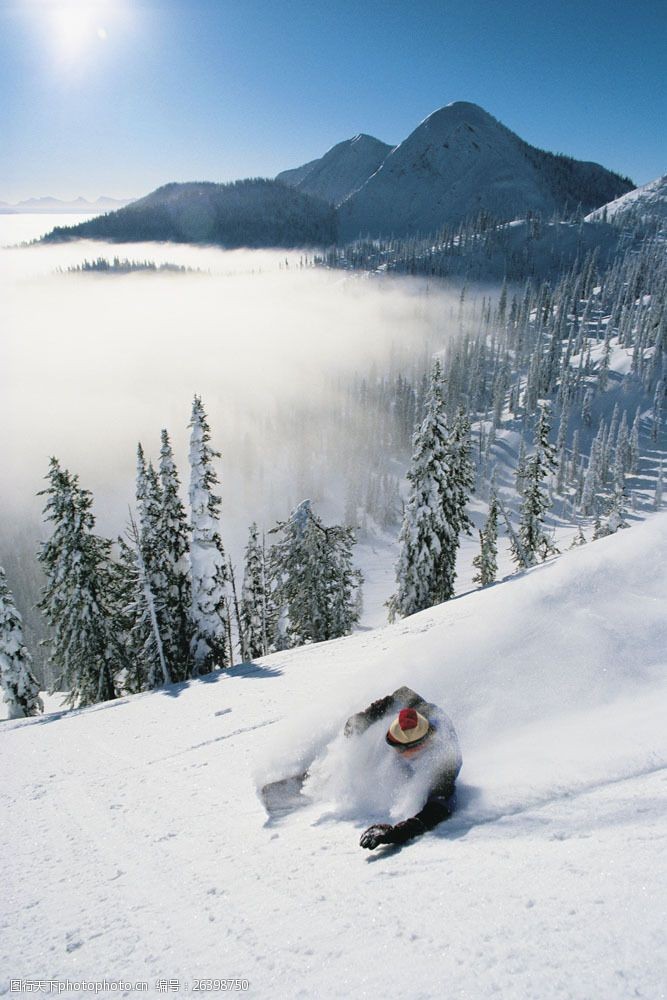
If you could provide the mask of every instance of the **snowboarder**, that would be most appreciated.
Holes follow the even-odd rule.
[[[371,825],[360,837],[360,847],[372,850],[382,844],[399,845],[421,835],[452,815],[455,805],[455,782],[461,768],[462,760],[457,736],[451,721],[445,713],[435,705],[427,702],[405,685],[387,696],[374,702],[365,710],[352,716],[346,723],[345,735],[350,737],[364,732],[372,723],[390,714],[394,716],[384,737],[389,748],[400,754],[407,767],[414,769],[425,767],[432,771],[433,776],[426,803],[416,815],[393,825],[383,823]]]

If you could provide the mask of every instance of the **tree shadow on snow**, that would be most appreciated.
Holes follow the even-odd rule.
[[[224,672],[229,676],[261,679],[265,679],[282,676],[283,671],[275,667],[271,668],[250,661],[235,665]]]
[[[252,662],[246,662],[237,664],[229,668],[214,671],[208,674],[182,682],[164,686],[157,690],[164,695],[174,698],[178,698],[187,689],[194,684],[215,684],[227,677],[240,677],[252,679],[264,679],[281,676],[282,670],[275,668],[268,668]]]

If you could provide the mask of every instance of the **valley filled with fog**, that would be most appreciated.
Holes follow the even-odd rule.
[[[3,434],[0,456],[5,482],[0,503],[2,556],[30,623],[39,585],[35,553],[42,529],[40,491],[52,454],[95,495],[96,530],[112,538],[124,532],[134,497],[137,442],[142,442],[147,458],[158,459],[160,428],[170,430],[184,494],[187,490],[188,425],[193,394],[200,394],[207,408],[214,446],[220,451],[223,540],[232,558],[239,562],[251,520],[267,531],[307,496],[327,522],[342,521],[351,483],[366,479],[375,461],[381,478],[391,472],[394,508],[385,524],[396,537],[401,516],[397,485],[407,466],[414,413],[409,414],[398,452],[378,437],[375,402],[363,386],[400,375],[418,384],[434,353],[461,319],[459,296],[416,279],[385,278],[313,268],[309,254],[283,251],[232,251],[168,244],[125,245],[82,242],[54,245],[10,246],[39,236],[53,226],[53,216],[0,216],[0,309],[3,334],[0,379]],[[100,257],[175,264],[188,269],[185,273],[145,272],[122,274],[72,273],[67,270]]]

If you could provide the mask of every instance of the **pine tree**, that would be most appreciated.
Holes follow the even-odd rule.
[[[161,446],[159,472],[161,491],[161,501],[157,524],[157,532],[163,554],[166,585],[164,596],[165,611],[169,626],[166,654],[174,679],[183,679],[190,675],[190,646],[192,631],[190,615],[192,603],[189,556],[189,529],[184,506],[179,495],[180,483],[167,430],[163,429],[161,433]]]
[[[425,417],[414,438],[412,464],[407,476],[410,486],[410,494],[405,508],[403,523],[399,539],[400,551],[396,569],[397,592],[389,601],[390,620],[407,616],[447,600],[454,596],[455,564],[459,541],[457,526],[461,523],[459,503],[460,496],[452,480],[450,436],[445,413],[440,365],[437,360],[433,367]]]
[[[616,492],[623,492],[624,488],[625,477],[628,465],[629,444],[627,428],[627,422],[625,413],[624,412],[617,438],[614,458],[613,475],[613,485]]]
[[[599,431],[592,443],[588,464],[584,479],[581,496],[581,510],[584,515],[588,515],[593,511],[598,493],[602,485],[601,462],[602,435]],[[604,430],[601,426],[600,431]]]
[[[544,516],[550,505],[543,483],[555,469],[556,461],[553,448],[549,442],[550,427],[548,406],[545,404],[540,407],[540,412],[535,431],[535,450],[527,460],[519,528],[520,549],[513,545],[513,556],[518,565],[525,568],[536,563],[538,556],[543,560],[549,555],[557,551],[546,534],[544,528]]]
[[[153,578],[145,557],[140,531],[132,518],[130,524],[130,537],[133,547],[124,546],[124,552],[133,583],[133,599],[127,609],[132,619],[128,640],[129,663],[126,675],[127,690],[133,693],[145,690],[150,690],[173,681],[166,655],[165,642],[165,628],[166,612],[163,592],[155,589]]]
[[[248,540],[245,552],[245,560],[241,604],[241,615],[243,630],[244,659],[253,659],[267,654],[270,650],[273,638],[271,624],[269,617],[269,603],[268,584],[263,543],[260,542],[257,524],[253,523],[250,527]]]
[[[172,674],[169,654],[172,625],[167,606],[167,567],[166,553],[160,529],[160,519],[163,499],[159,481],[152,464],[147,465],[141,443],[137,448],[136,500],[138,524],[131,518],[129,533],[131,551],[121,546],[121,560],[132,582],[132,598],[125,611],[131,622],[127,640],[129,663],[126,679],[126,689],[132,693],[155,688],[176,679]]]
[[[663,377],[657,382],[653,400],[652,417],[652,439],[657,442],[662,424],[662,417],[665,400],[667,393],[667,385]]]
[[[526,472],[526,450],[525,441],[522,434],[515,473],[515,488],[518,494],[522,495],[524,487]]]
[[[620,482],[615,489],[611,503],[610,509],[605,522],[606,533],[611,534],[617,531],[628,527],[627,521],[625,520],[626,506],[626,498],[624,484]]]
[[[473,565],[478,571],[473,578],[473,582],[479,583],[482,588],[496,581],[497,574],[497,539],[498,505],[496,495],[492,491],[487,519],[483,530],[479,532],[480,542],[480,552],[473,560]]]
[[[61,680],[68,689],[68,704],[84,706],[116,697],[115,674],[125,665],[113,618],[113,588],[110,564],[111,542],[93,534],[92,494],[79,486],[78,478],[61,469],[56,459],[52,459],[48,476],[49,487],[41,493],[46,495],[45,518],[53,525],[50,539],[42,545],[38,556],[48,580],[39,606],[53,630],[51,663],[61,672]]]
[[[212,463],[221,455],[210,446],[210,430],[201,399],[195,395],[192,408],[190,450],[190,485],[189,492],[192,533],[190,551],[192,598],[191,620],[193,631],[190,645],[193,675],[203,674],[216,668],[224,668],[228,663],[225,587],[228,579],[226,560],[219,528],[221,498],[213,491],[219,480]]]
[[[352,547],[354,540],[352,530],[339,526],[325,527],[313,511],[311,500],[305,500],[295,510],[287,522],[280,522],[272,532],[281,534],[280,540],[272,547],[271,559],[278,584],[275,600],[284,605],[286,617],[286,644],[294,646],[336,638],[349,633],[358,620],[358,607],[357,594],[362,581],[361,574],[352,567]]]
[[[583,424],[588,427],[592,425],[592,412],[593,392],[590,387],[585,390],[582,406],[582,410],[581,415]]]
[[[654,510],[660,510],[662,506],[663,488],[663,469],[662,460],[660,460],[658,470],[656,481],[654,497]]]
[[[470,422],[463,407],[459,407],[457,415],[448,444],[449,463],[451,472],[451,484],[454,491],[455,505],[455,517],[453,523],[454,530],[458,536],[463,532],[471,535],[473,526],[472,522],[466,511],[466,506],[475,487],[475,468],[471,458],[472,447]]]
[[[348,635],[358,623],[362,608],[362,591],[363,577],[361,571],[354,567],[352,550],[355,543],[354,530],[341,526],[334,526],[326,529],[330,548],[331,574],[329,579],[328,620],[328,632],[332,638]]]
[[[631,430],[628,448],[628,466],[627,470],[635,476],[638,472],[640,452],[640,407],[637,407]]]
[[[8,710],[8,718],[13,719],[34,716],[43,711],[43,705],[39,693],[40,687],[31,670],[32,658],[24,642],[22,620],[17,610],[11,593],[7,583],[4,569],[0,565],[0,688],[4,693],[4,700]]]
[[[577,533],[574,537],[571,543],[570,548],[575,548],[587,544],[587,541],[580,525],[578,525],[577,529]]]

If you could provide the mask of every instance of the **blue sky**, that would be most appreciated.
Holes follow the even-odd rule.
[[[666,0],[420,0],[118,0],[0,0],[0,200],[11,201],[35,195],[136,196],[170,180],[228,180],[244,176],[269,176],[324,153],[333,143],[363,131],[392,144],[401,140],[431,111],[456,99],[477,102],[528,141],[540,147],[600,162],[643,183],[667,171]]]

